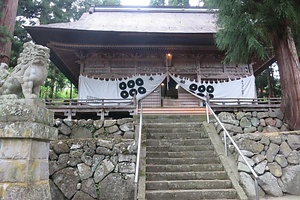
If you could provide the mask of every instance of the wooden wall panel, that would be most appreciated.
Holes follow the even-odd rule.
[[[150,94],[141,100],[141,101],[143,105],[143,107],[147,108],[152,107],[161,107],[161,88],[160,86],[157,88]]]

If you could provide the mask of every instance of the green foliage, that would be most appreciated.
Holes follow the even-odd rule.
[[[119,0],[101,0],[103,1],[99,4],[97,5],[121,5],[121,1]]]
[[[226,61],[230,63],[247,62],[255,57],[257,57],[264,60],[273,54],[272,49],[276,40],[284,34],[285,27],[290,26],[293,31],[295,39],[299,42],[300,19],[300,0],[266,0],[262,1],[254,0],[246,0],[248,1],[240,0],[205,0],[204,3],[212,8],[218,9],[217,14],[217,23],[219,27],[219,31],[216,35],[216,42],[218,47],[222,50],[226,51]]]
[[[281,91],[280,82],[279,78],[274,75],[275,73],[274,69],[273,67],[269,67],[269,70],[267,69],[257,76],[255,81],[256,83],[257,94],[259,98],[269,98],[271,95],[269,90],[272,89],[274,90],[270,92],[274,93],[274,97],[280,97],[281,95]],[[269,74],[271,88],[269,88],[270,86],[268,82],[268,72]]]
[[[150,1],[149,5],[152,6],[164,6],[165,4],[164,0],[150,0]]]
[[[168,5],[173,6],[189,6],[189,0],[169,0],[168,3]]]
[[[15,28],[14,34],[14,38],[12,46],[11,57],[9,66],[13,67],[17,65],[17,59],[22,51],[24,43],[31,40],[28,34],[23,27],[23,24],[26,23],[31,25],[35,25],[36,23],[45,24],[66,22],[75,21],[79,19],[84,12],[87,12],[91,5],[120,5],[120,0],[45,0],[39,1],[27,0],[19,1],[17,16],[18,16]],[[49,71],[47,79],[41,89],[41,98],[71,98],[69,97],[76,98],[77,96],[77,89],[72,85],[72,95],[70,95],[70,91],[71,85],[70,81],[61,73],[52,62],[49,67]],[[0,40],[2,35],[1,28],[0,26]]]

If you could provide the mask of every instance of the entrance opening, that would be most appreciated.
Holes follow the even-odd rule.
[[[162,99],[178,99],[178,86],[176,82],[171,78],[169,79],[169,83],[167,83],[167,79],[167,78],[162,82],[161,87],[161,93]],[[167,84],[168,84],[169,88],[167,88]]]

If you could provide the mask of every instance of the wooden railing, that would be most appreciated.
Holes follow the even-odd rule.
[[[80,113],[94,113],[102,119],[110,112],[121,112],[125,111],[131,114],[137,114],[138,109],[137,106],[137,101],[135,97],[131,99],[46,99],[45,101],[47,109],[54,111],[56,115],[59,114],[63,117],[64,116],[70,119],[74,116]],[[279,108],[281,100],[280,98],[271,98],[267,99],[263,98],[214,98],[209,100],[210,105],[215,112],[228,111],[266,111],[272,109]],[[184,109],[186,114],[190,111],[185,106],[180,106],[180,109]],[[162,107],[156,107],[152,109],[156,109],[155,113],[160,113],[156,110]],[[145,113],[147,110],[152,108],[145,108]],[[172,109],[172,107],[168,108]],[[175,110],[177,108],[173,108]]]
[[[279,108],[281,103],[281,99],[279,98],[214,98],[209,100],[210,104],[211,107],[216,111],[233,111],[237,110],[250,111],[263,111],[271,109]]]
[[[136,98],[131,98],[133,99],[46,99],[45,101],[46,107],[50,110],[54,111],[56,113],[62,113],[70,119],[78,113],[97,113],[97,116],[100,116],[102,120],[106,114],[111,111],[126,111],[134,113],[137,109],[137,103]]]

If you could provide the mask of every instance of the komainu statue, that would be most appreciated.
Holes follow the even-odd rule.
[[[0,95],[4,97],[13,97],[29,99],[38,98],[39,96],[41,86],[44,82],[47,77],[49,64],[50,50],[46,47],[39,45],[33,44],[32,42],[28,42],[24,44],[24,50],[20,55],[17,62],[17,66],[13,69],[11,73],[8,70],[8,66],[4,63],[0,63]]]

